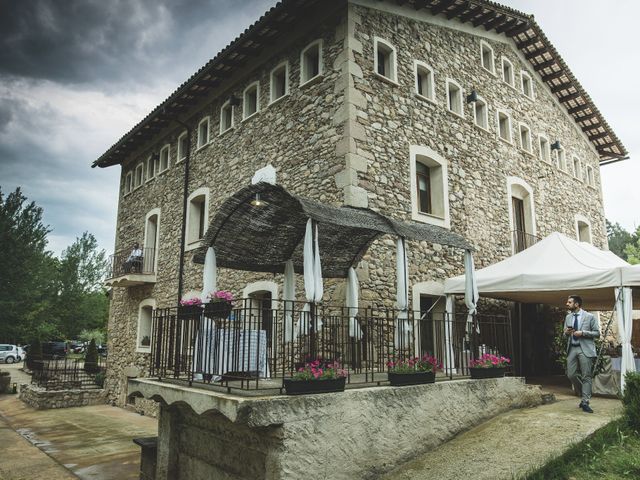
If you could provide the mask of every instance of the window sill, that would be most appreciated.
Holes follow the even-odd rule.
[[[271,100],[267,106],[269,107],[278,103],[284,99],[289,96],[289,92],[287,91],[288,92],[279,97],[275,99]]]
[[[163,170],[158,172],[156,176],[156,177],[160,177],[159,176],[164,174],[169,171],[169,168],[167,168]]]
[[[483,65],[481,63],[481,68],[486,72],[492,75],[492,76],[497,78],[497,73],[495,70],[495,66],[493,70],[488,69]]]
[[[204,149],[210,145],[212,143],[210,139],[207,143],[204,144],[199,147],[196,148],[195,153],[196,153]]]
[[[478,129],[487,133],[491,133],[488,128],[489,127],[484,127],[474,122],[474,126]]]
[[[535,100],[534,96],[530,96],[523,92],[521,92],[523,96],[524,97],[529,100],[531,101],[535,101]]]
[[[199,239],[199,240],[192,242],[188,243],[185,247],[184,251],[186,252],[194,250],[200,248],[202,245],[202,239]]]
[[[241,121],[243,123],[252,119],[257,116],[260,112],[260,110],[257,110],[257,111],[248,116],[243,118]]]
[[[219,131],[221,132],[218,134],[218,137],[221,137],[229,132],[234,130],[235,126],[236,125],[233,125],[223,131]]]
[[[155,180],[156,178],[155,174],[153,177],[149,178],[145,181],[145,184],[147,184]]]
[[[186,157],[183,157],[183,158],[176,160],[176,165],[182,163],[186,160]]]
[[[523,153],[528,155],[532,157],[535,157],[533,152],[532,150],[528,150],[524,148],[520,147],[519,150]]]
[[[136,348],[136,352],[139,353],[150,354],[151,352],[151,347],[145,347],[137,346]]]
[[[440,217],[435,215],[419,212],[414,210],[412,213],[412,220],[419,222],[433,225],[448,229],[450,229],[450,219],[446,217]]]
[[[499,135],[498,134],[498,138],[503,142],[511,146],[513,146],[513,141],[511,139],[507,139]]]
[[[520,93],[518,89],[516,88],[515,83],[515,82],[512,84],[508,82],[503,79],[502,82],[504,84],[511,88],[513,90],[519,93]]]
[[[300,83],[299,88],[303,88],[311,86],[322,81],[324,73],[321,73],[305,81]]]
[[[378,78],[378,79],[390,84],[394,86],[399,86],[401,85],[397,82],[398,81],[380,74],[378,72],[374,71],[373,70],[374,77]]]
[[[447,110],[446,110],[448,113],[453,115],[463,120],[465,119],[463,112],[462,114],[454,111],[447,108]]]
[[[433,104],[436,105],[438,104],[436,100],[434,98],[430,98],[416,92],[414,92],[414,96],[418,99],[422,101],[425,101]]]

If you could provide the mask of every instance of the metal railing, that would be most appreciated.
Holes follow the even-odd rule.
[[[512,230],[512,236],[514,253],[518,253],[530,247],[539,241],[541,237],[519,230]]]
[[[92,389],[103,388],[96,381],[96,376],[100,373],[104,375],[106,368],[106,359],[99,356],[98,362],[91,367],[86,366],[84,359],[74,359],[60,358],[46,359],[34,362],[32,373],[31,383],[47,390],[88,389]]]
[[[109,278],[115,278],[129,274],[155,274],[155,249],[151,248],[141,249],[143,256],[131,256],[131,250],[125,251],[120,251],[110,256],[109,260],[111,265]]]
[[[228,389],[281,389],[285,380],[310,361],[337,362],[347,371],[349,384],[380,384],[387,381],[388,361],[431,354],[443,363],[443,371],[437,375],[451,378],[467,375],[470,361],[485,353],[498,353],[511,357],[513,352],[510,316],[477,314],[470,323],[465,312],[453,315],[405,311],[406,319],[398,319],[402,312],[392,309],[364,308],[350,314],[346,308],[288,302],[285,308],[252,308],[249,300],[235,302],[233,306],[181,307],[155,310],[152,323],[152,343],[150,376],[160,379],[184,380],[191,385],[200,383],[223,386]],[[361,335],[351,336],[356,323]]]

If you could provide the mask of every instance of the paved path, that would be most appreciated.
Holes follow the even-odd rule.
[[[50,480],[75,478],[109,480],[138,479],[139,475],[140,448],[132,442],[133,438],[157,435],[157,420],[139,415],[116,407],[105,405],[49,410],[36,410],[27,406],[14,395],[0,395],[0,479],[18,480],[40,478]],[[14,372],[17,377],[23,372]]]
[[[622,408],[619,400],[597,398],[590,401],[596,413],[587,414],[577,407],[579,400],[575,397],[556,393],[557,402],[534,408],[514,410],[498,416],[462,434],[431,452],[423,455],[384,476],[385,480],[415,480],[419,479],[462,480],[468,479],[479,480],[511,480],[516,479],[552,458],[561,455],[571,446],[620,415]]]

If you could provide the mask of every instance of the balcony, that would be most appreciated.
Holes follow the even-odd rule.
[[[530,247],[539,241],[540,237],[531,234],[521,230],[512,230],[513,253],[516,254]]]
[[[112,287],[129,287],[147,284],[156,284],[156,254],[155,249],[151,248],[142,249],[142,256],[131,256],[131,250],[117,252],[110,256],[110,273],[109,278],[105,281],[105,285]]]

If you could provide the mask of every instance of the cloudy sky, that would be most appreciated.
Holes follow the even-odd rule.
[[[92,170],[89,165],[187,78],[274,4],[276,0],[0,0],[0,187],[5,194],[20,185],[27,197],[45,208],[45,222],[51,226],[49,249],[58,254],[86,229],[96,235],[101,246],[111,253],[114,241],[119,167]],[[640,166],[633,153],[640,151],[639,123],[640,97],[632,90],[640,73],[640,56],[634,51],[640,40],[634,20],[640,12],[640,1],[618,0],[604,6],[601,0],[505,0],[501,2],[533,15],[545,31],[631,153],[633,159],[602,168],[606,217],[632,230],[640,223]]]

